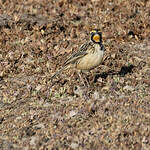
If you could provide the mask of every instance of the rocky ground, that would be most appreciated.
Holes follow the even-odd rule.
[[[8,150],[9,149],[19,150],[38,149],[80,149],[95,150],[99,149],[106,150],[150,150],[150,8],[150,0],[111,0],[107,1],[99,0],[51,0],[47,1],[37,0],[18,1],[2,0],[0,2],[0,149]],[[89,88],[84,87],[80,81],[77,74],[71,70],[67,70],[60,74],[53,81],[49,80],[56,70],[60,69],[63,63],[70,54],[78,49],[80,45],[89,39],[89,33],[92,28],[99,28],[103,33],[103,41],[106,51],[103,64],[92,71],[95,77]],[[92,73],[88,73],[87,80],[92,81]]]

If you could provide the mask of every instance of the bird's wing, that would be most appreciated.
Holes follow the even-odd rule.
[[[70,63],[74,63],[79,59],[86,55],[87,53],[88,55],[88,49],[90,48],[91,44],[91,42],[87,42],[84,44],[82,44],[78,51],[73,53],[69,58],[65,61],[64,66],[70,64]]]
[[[58,74],[68,67],[68,64],[72,63],[73,65],[76,61],[77,63],[77,60],[81,58],[87,54],[88,54],[89,48],[90,50],[92,46],[93,48],[93,43],[92,42],[88,42],[82,45],[81,46],[79,49],[80,50],[76,52],[71,55],[65,62],[61,69],[56,72],[51,78],[51,80],[55,78]]]

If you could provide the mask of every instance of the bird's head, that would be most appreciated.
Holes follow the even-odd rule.
[[[98,44],[102,43],[102,32],[99,31],[101,30],[95,29],[90,32],[91,34],[91,39],[93,42]]]

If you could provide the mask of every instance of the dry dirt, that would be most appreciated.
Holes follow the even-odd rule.
[[[31,0],[0,0],[0,149],[6,150],[51,149],[56,150],[60,149],[109,150],[150,150],[150,0],[110,0],[106,1],[100,0]],[[80,81],[75,71],[67,70],[60,74],[51,82],[50,77],[54,74],[56,70],[60,69],[63,63],[72,52],[77,50],[82,43],[89,39],[89,33],[92,28],[99,28],[103,33],[103,41],[106,51],[102,65],[91,71],[96,75],[94,81],[92,81],[92,73],[87,74],[87,78],[90,82],[90,87],[86,88]]]

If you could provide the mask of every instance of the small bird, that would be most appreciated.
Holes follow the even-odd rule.
[[[91,36],[90,40],[83,44],[81,46],[78,51],[72,54],[64,63],[64,64],[61,69],[56,72],[51,78],[52,79],[54,78],[65,69],[75,68],[81,71],[82,72],[91,71],[89,70],[93,69],[101,64],[102,60],[103,60],[104,52],[105,49],[102,43],[102,32],[101,32],[97,29],[95,29],[90,32]],[[79,77],[81,78],[81,76],[79,73]]]

